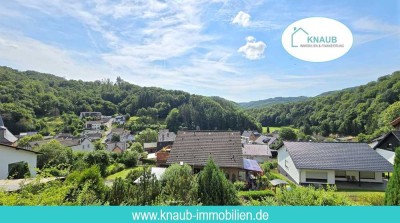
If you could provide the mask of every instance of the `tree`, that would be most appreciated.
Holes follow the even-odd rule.
[[[43,136],[40,134],[36,134],[31,136],[26,136],[22,138],[17,141],[19,147],[23,147],[27,146],[29,142],[35,141],[39,141],[43,140]]]
[[[101,172],[99,166],[95,165],[81,171],[74,171],[66,178],[66,182],[72,184],[73,186],[67,196],[66,200],[68,200],[76,202],[80,205],[87,205],[100,202],[104,200],[106,190],[103,178],[102,179]]]
[[[113,133],[112,135],[111,142],[120,142],[120,135]]]
[[[268,134],[270,133],[270,129],[268,125],[267,128],[267,130],[266,130]]]
[[[52,167],[59,168],[63,169],[63,168],[68,166],[72,164],[73,160],[73,156],[72,149],[67,147],[64,147],[61,143],[56,140],[52,140],[46,144],[40,146],[34,149],[41,154],[38,155],[37,163],[37,167],[40,169]]]
[[[162,193],[165,199],[176,204],[187,205],[191,205],[196,204],[197,200],[197,192],[196,194],[197,182],[193,174],[192,168],[187,164],[182,165],[174,164],[168,167],[163,175],[161,180],[164,185]]]
[[[161,192],[161,185],[159,181],[157,179],[154,174],[151,174],[150,169],[149,167],[144,167],[143,170],[142,176],[140,177],[140,181],[138,185],[136,196],[136,204],[139,205],[150,205],[156,203],[156,199],[159,195]]]
[[[126,167],[132,167],[136,166],[138,161],[139,155],[140,154],[136,151],[127,151],[123,153],[120,160]]]
[[[204,205],[235,205],[239,204],[237,193],[233,185],[230,181],[226,179],[225,175],[222,170],[221,171],[210,156],[206,165],[200,173],[198,177],[198,195],[200,203]]]
[[[142,131],[137,135],[135,136],[135,140],[136,142],[140,142],[142,144],[144,143],[157,142],[158,133],[156,131],[149,128],[146,128],[148,129]]]
[[[178,131],[181,124],[180,117],[179,109],[175,108],[171,110],[166,119],[167,128],[171,131],[176,132]]]
[[[131,150],[134,151],[139,152],[137,153],[142,153],[144,151],[143,148],[142,144],[138,142],[134,142],[130,147]]]
[[[279,136],[282,140],[287,141],[292,141],[297,139],[297,136],[294,130],[290,128],[284,127],[285,128],[281,128],[279,132]]]
[[[106,169],[110,162],[110,160],[109,153],[103,150],[95,150],[95,151],[87,153],[84,157],[83,159],[87,164],[91,166],[93,165],[97,165],[99,168],[101,175],[104,176],[106,175]]]
[[[397,148],[395,152],[394,169],[393,173],[388,183],[385,194],[385,205],[392,206],[396,206],[400,205],[400,147],[398,148]]]

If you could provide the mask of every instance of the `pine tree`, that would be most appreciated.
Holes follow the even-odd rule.
[[[268,125],[267,130],[268,135],[270,133],[270,129]]]
[[[225,175],[222,170],[221,171],[210,156],[206,165],[199,175],[198,182],[198,195],[200,202],[204,205],[235,205],[239,204],[239,203],[236,191],[232,183],[226,179]]]
[[[390,206],[396,206],[400,205],[400,148],[397,148],[395,154],[394,166],[394,170],[392,175],[388,183],[385,194],[385,205]]]

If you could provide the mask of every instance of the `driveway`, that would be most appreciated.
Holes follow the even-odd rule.
[[[3,190],[9,192],[16,191],[20,189],[22,185],[31,184],[29,183],[37,182],[37,179],[35,178],[30,178],[28,179],[16,179],[8,180],[10,179],[4,180],[0,180],[0,190]],[[59,179],[64,179],[64,177],[52,177],[48,178],[44,178],[40,179],[40,183],[45,183]]]

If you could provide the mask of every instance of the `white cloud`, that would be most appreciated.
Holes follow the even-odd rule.
[[[355,45],[359,45],[373,41],[389,37],[396,36],[400,38],[400,25],[393,25],[374,19],[363,17],[365,18],[360,18],[356,20],[351,24],[353,28],[354,36],[354,41]]]
[[[238,52],[243,54],[247,59],[252,60],[257,60],[262,58],[264,53],[265,47],[266,49],[266,45],[264,42],[260,41],[256,41],[256,40],[253,36],[249,36],[247,37],[246,38],[246,44],[238,49]]]
[[[5,53],[0,53],[0,62],[4,65],[10,66],[13,68],[24,70],[32,70],[60,75],[65,75],[67,78],[89,80],[93,80],[105,78],[107,73],[110,73],[108,69],[103,65],[99,64],[87,64],[85,63],[89,56],[81,53],[63,50],[53,46],[48,45],[36,40],[29,38],[20,36],[15,33],[8,33],[6,34],[0,33],[0,52],[7,52]]]
[[[233,24],[237,24],[241,26],[246,27],[250,25],[250,20],[251,16],[249,14],[242,11],[239,11],[237,15],[233,18],[232,23]]]

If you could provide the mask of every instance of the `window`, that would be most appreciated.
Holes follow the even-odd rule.
[[[327,172],[306,172],[306,182],[317,182],[326,183],[328,179]]]
[[[289,169],[288,164],[289,163],[288,160],[285,160],[285,166],[288,170]]]
[[[346,178],[346,171],[336,170],[335,173],[335,177],[338,178]]]
[[[360,172],[360,178],[363,179],[375,179],[375,172]]]

